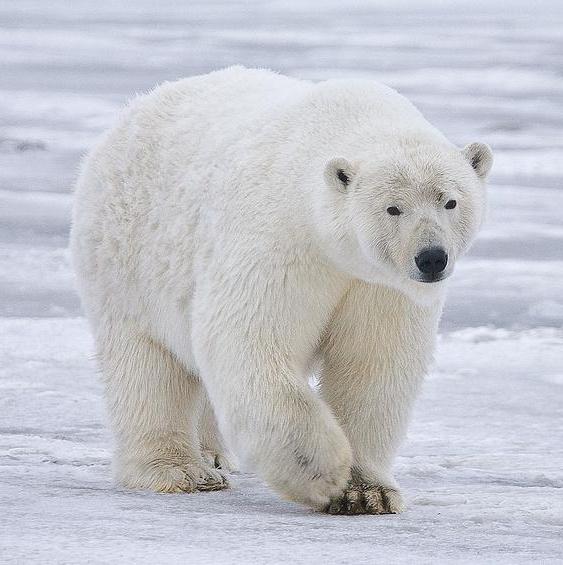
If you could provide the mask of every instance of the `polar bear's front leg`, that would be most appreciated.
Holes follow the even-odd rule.
[[[302,277],[297,285],[294,273],[287,271],[253,281],[240,275],[232,280],[223,272],[199,285],[200,293],[195,298],[192,341],[197,365],[213,405],[221,430],[243,464],[249,465],[276,490],[289,499],[320,509],[328,504],[331,498],[341,494],[350,477],[352,455],[348,440],[329,408],[311,389],[308,383],[306,365],[317,346],[322,329],[330,314],[330,308],[315,303],[315,296],[306,283],[321,277]]]
[[[325,510],[335,514],[356,514],[365,513],[380,514],[401,512],[404,508],[403,500],[391,471],[392,460],[405,432],[410,409],[433,352],[436,330],[441,304],[423,308],[412,303],[406,296],[392,289],[361,283],[355,283],[335,312],[322,348],[324,363],[321,379],[322,396],[332,408],[350,440],[354,454],[352,479],[344,493],[331,501]]]
[[[223,350],[221,362],[205,362],[204,375],[222,428],[238,456],[274,488],[287,498],[320,509],[326,505],[331,498],[340,494],[349,479],[352,456],[348,440],[326,405],[312,393],[306,382],[300,382],[289,365],[279,363],[278,352],[268,351],[274,358],[261,363],[247,359],[242,362],[241,356],[247,355],[254,346],[238,334],[237,339],[241,347],[241,351],[227,356]],[[219,382],[210,374],[225,375],[228,381]]]

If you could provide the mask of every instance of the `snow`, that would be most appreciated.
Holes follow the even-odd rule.
[[[109,1],[20,0],[0,7],[0,563],[157,563],[312,563],[504,563],[562,563],[563,501],[563,190],[563,84],[560,55],[563,50],[563,10],[558,2],[487,2],[403,1],[321,2]],[[93,358],[92,342],[75,293],[67,249],[71,187],[81,155],[110,123],[124,100],[162,80],[198,73],[235,63],[269,67],[303,78],[371,76],[399,88],[459,146],[479,138],[492,144],[497,159],[490,188],[490,216],[480,239],[457,269],[442,322],[438,352],[395,466],[410,507],[400,516],[335,517],[318,514],[278,498],[252,474],[235,474],[231,491],[193,495],[163,495],[122,491],[111,482],[111,438],[105,423],[101,386]]]

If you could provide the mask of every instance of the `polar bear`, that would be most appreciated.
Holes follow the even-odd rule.
[[[81,297],[95,336],[116,443],[115,470],[121,485],[164,492],[190,492],[226,488],[230,456],[226,446],[286,498],[335,514],[398,513],[405,507],[391,468],[414,399],[432,356],[448,276],[477,233],[485,210],[485,181],[493,160],[489,147],[476,142],[459,151],[398,92],[370,80],[331,80],[315,84],[266,71],[237,67],[165,84],[132,102],[116,126],[86,158],[75,194],[71,247]],[[318,391],[309,385],[312,372],[318,376]]]

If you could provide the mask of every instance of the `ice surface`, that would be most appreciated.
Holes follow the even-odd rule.
[[[336,2],[104,1],[22,0],[0,5],[0,563],[42,562],[333,563],[495,563],[563,562],[563,65],[563,9],[558,2],[402,2],[382,1]],[[397,475],[411,505],[406,515],[379,517],[335,517],[320,515],[280,500],[252,475],[236,474],[232,491],[191,496],[123,492],[112,485],[110,467],[110,436],[105,426],[100,385],[92,356],[92,345],[73,286],[67,251],[71,186],[81,157],[127,99],[163,80],[204,72],[235,63],[271,68],[303,78],[368,76],[387,82],[408,96],[459,146],[478,139],[490,142],[497,156],[490,189],[490,217],[480,239],[456,271],[444,317],[436,364],[428,379],[397,463]]]

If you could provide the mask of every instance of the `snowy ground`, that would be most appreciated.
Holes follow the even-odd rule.
[[[0,4],[0,563],[50,562],[326,563],[563,563],[563,63],[563,12],[556,2],[453,2],[426,0],[426,7],[414,9],[405,2],[223,2],[19,0]],[[71,186],[79,158],[128,97],[161,81],[237,63],[270,67],[300,77],[372,76],[400,89],[459,145],[481,138],[493,145],[497,159],[490,192],[491,216],[481,239],[456,273],[443,323],[437,361],[418,404],[409,435],[397,461],[397,474],[411,505],[401,517],[335,517],[320,515],[279,499],[251,475],[235,475],[232,491],[191,496],[123,492],[112,486],[110,475],[110,437],[105,427],[100,385],[91,359],[92,345],[73,287],[66,249]]]

